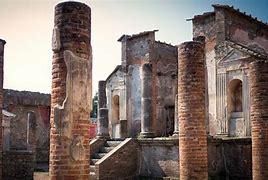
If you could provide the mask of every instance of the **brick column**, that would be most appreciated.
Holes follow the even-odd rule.
[[[251,131],[252,139],[252,172],[254,180],[264,180],[268,179],[268,61],[263,61],[259,60],[251,63],[249,67],[250,88],[251,104],[251,127],[252,133]]]
[[[208,170],[207,147],[207,140],[205,118],[205,69],[204,65],[205,61],[204,44],[192,41],[194,42],[186,42],[180,45],[178,49],[178,101],[179,135],[180,178],[182,180],[198,179],[203,180],[208,179]]]
[[[108,139],[109,137],[109,129],[108,124],[109,126],[108,117],[107,101],[106,94],[106,81],[99,81],[98,84],[98,114],[97,131],[97,138],[101,138]]]
[[[4,46],[6,43],[6,41],[1,39],[0,40],[0,180],[2,176],[2,166],[3,168],[2,161],[2,152],[3,154],[2,149],[3,149],[2,146],[3,139],[2,138],[2,116],[3,100],[3,77],[4,79],[3,73],[4,69],[3,71],[4,59]]]
[[[52,43],[53,56],[52,69],[52,82],[51,105],[51,115],[50,146],[50,154],[49,175],[51,180],[66,179],[89,179],[89,162],[90,156],[89,140],[90,136],[89,131],[89,117],[91,108],[92,82],[92,60],[90,38],[91,40],[91,10],[87,5],[77,2],[64,2],[59,4],[55,8],[55,16]]]
[[[153,114],[152,105],[152,65],[150,64],[143,64],[141,68],[140,74],[141,80],[141,131],[140,136],[146,138],[150,138],[155,136],[155,134],[153,128],[153,117],[152,112]]]

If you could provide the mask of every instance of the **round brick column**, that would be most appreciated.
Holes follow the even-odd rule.
[[[205,69],[204,65],[205,61],[204,44],[197,42],[185,42],[180,45],[178,49],[178,107],[179,129],[179,140],[180,174],[180,180],[200,179],[201,180],[208,179],[208,170],[207,147],[207,140],[205,118]]]
[[[3,77],[4,79],[3,73],[4,57],[4,46],[6,43],[6,41],[1,39],[0,40],[0,125],[1,123],[0,130],[0,135],[1,133],[0,140],[0,156],[2,157],[2,141],[3,143],[2,134],[2,116],[3,100]],[[2,176],[2,158],[0,160],[0,180]]]
[[[53,56],[52,69],[52,81],[51,104],[51,117],[50,121],[51,125],[50,136],[50,154],[49,175],[51,180],[66,179],[89,179],[89,161],[90,157],[89,146],[89,114],[91,109],[92,83],[92,66],[91,43],[91,9],[86,5],[82,3],[69,1],[56,5],[52,43]]]
[[[250,64],[249,69],[250,86],[251,106],[251,122],[252,134],[251,132],[252,138],[252,172],[254,180],[264,180],[268,179],[268,61],[258,60],[260,61],[255,61]]]

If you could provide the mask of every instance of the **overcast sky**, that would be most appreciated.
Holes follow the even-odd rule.
[[[160,31],[156,33],[156,40],[162,41],[176,45],[192,38],[192,30],[191,21],[186,21],[186,19],[205,12],[214,10],[210,5],[215,3],[233,5],[234,7],[253,15],[268,23],[268,12],[267,14],[268,1],[264,0],[231,0],[225,1],[221,0],[94,0],[96,1],[81,0],[92,8],[92,36],[93,58],[93,93],[96,92],[98,80],[105,80],[106,78],[120,62],[121,58],[121,45],[117,40],[122,34],[135,34],[144,31],[157,29]],[[0,38],[6,40],[4,66],[4,88],[23,90],[36,91],[50,93],[51,89],[51,73],[52,55],[51,44],[54,14],[54,6],[61,1],[55,0],[0,0]]]

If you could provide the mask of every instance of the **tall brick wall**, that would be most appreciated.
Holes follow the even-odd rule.
[[[88,119],[91,107],[91,93],[92,76],[91,72],[92,66],[91,43],[91,11],[89,7],[83,3],[73,2],[65,2],[58,4],[55,8],[55,15],[52,45],[53,52],[52,73],[51,113],[50,151],[50,179],[89,179],[89,119]]]
[[[253,179],[255,180],[268,179],[268,132],[268,108],[267,110],[268,102],[268,61],[264,61],[258,60],[260,61],[255,61],[250,64],[250,85],[251,107],[251,114],[252,136],[252,163]]]
[[[3,77],[4,79],[3,72],[4,56],[4,46],[6,42],[4,40],[0,39],[0,126],[1,124],[0,129],[0,177],[2,177],[2,116],[3,100]]]
[[[178,107],[179,129],[179,146],[180,168],[180,180],[189,179],[207,179],[208,177],[207,143],[206,127],[205,120],[205,70],[204,65],[205,61],[204,56],[204,44],[197,42],[185,42],[179,46],[178,51],[178,65],[179,63],[178,72]]]

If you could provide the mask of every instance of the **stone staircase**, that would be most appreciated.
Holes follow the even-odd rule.
[[[96,162],[100,160],[117,146],[122,142],[124,141],[122,140],[108,140],[103,144],[105,145],[101,147],[95,152],[94,152],[90,158],[90,180],[94,180],[97,179],[96,172],[96,168],[95,166]]]

